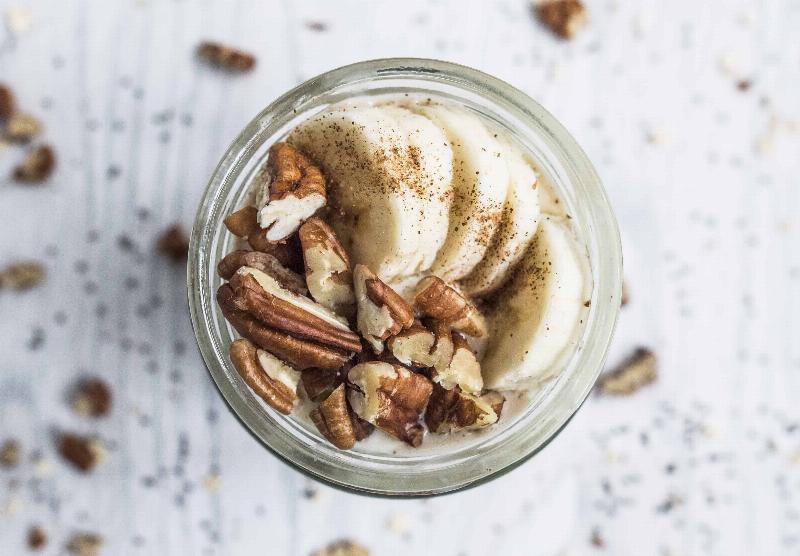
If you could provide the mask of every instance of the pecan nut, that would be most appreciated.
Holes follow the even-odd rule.
[[[256,66],[256,59],[254,55],[239,49],[216,42],[208,41],[203,41],[197,48],[197,54],[200,59],[213,66],[232,72],[249,72]]]
[[[448,326],[438,321],[433,321],[430,325],[430,330],[417,321],[409,328],[401,331],[387,340],[387,347],[394,357],[401,363],[408,366],[434,369],[434,373],[445,373],[453,358],[454,347],[451,332]]]
[[[270,149],[266,167],[266,182],[262,197],[258,219],[261,227],[267,230],[266,239],[273,242],[282,241],[295,232],[302,223],[327,203],[326,181],[322,172],[311,160],[298,150],[286,143],[281,142],[273,145]]]
[[[350,358],[347,353],[337,349],[324,346],[308,341],[295,338],[288,334],[271,329],[238,307],[236,301],[236,295],[230,285],[226,284],[220,287],[217,292],[217,301],[225,317],[236,330],[245,338],[299,370],[315,367],[334,370],[341,368]]]
[[[306,280],[310,294],[317,302],[338,314],[350,317],[355,313],[355,296],[353,288],[353,278],[348,256],[331,227],[318,217],[311,217],[299,229],[299,236],[304,260]]]
[[[410,371],[402,366],[380,361],[357,364],[348,372],[348,380],[354,387],[349,393],[349,400],[352,408],[359,417],[412,446],[416,447],[421,444],[424,434],[424,429],[418,421],[428,403],[433,387],[430,381],[421,375]]]
[[[432,374],[433,381],[448,390],[458,387],[465,393],[476,394],[482,390],[483,384],[480,364],[466,340],[459,334],[453,332],[452,341],[453,349],[452,358],[444,369],[436,369]]]
[[[348,450],[354,446],[356,441],[356,432],[347,399],[345,384],[340,384],[317,408],[311,411],[310,418],[323,436],[339,449]]]
[[[13,176],[14,180],[18,182],[31,184],[40,183],[49,178],[56,166],[56,156],[54,151],[49,145],[40,145],[29,150],[26,154],[21,164],[14,169]]]
[[[232,362],[239,375],[250,388],[270,406],[281,413],[290,414],[298,399],[296,390],[299,379],[299,373],[264,350],[258,350],[254,344],[244,339],[237,339],[231,344],[229,354]]]
[[[384,347],[383,342],[400,331],[413,325],[414,321],[413,309],[405,300],[390,287],[380,280],[373,272],[363,265],[356,265],[354,272],[354,283],[357,302],[357,326],[363,337],[371,346],[376,353],[381,353]]]
[[[252,235],[255,235],[262,230],[258,222],[258,210],[253,206],[246,206],[226,216],[223,222],[227,229],[239,238],[246,239]]]
[[[657,356],[649,349],[640,346],[625,360],[616,368],[600,378],[598,386],[600,393],[608,395],[631,395],[643,387],[655,381],[658,376]]]
[[[487,328],[485,319],[475,306],[458,291],[436,276],[429,276],[420,281],[415,299],[415,305],[423,315],[446,323],[453,328],[469,336],[481,337],[487,334]]]
[[[311,368],[301,372],[301,382],[308,398],[314,402],[318,402],[324,399],[332,393],[343,381],[344,374],[341,370],[337,371],[335,370]]]
[[[579,29],[584,26],[587,20],[586,10],[583,4],[580,0],[545,0],[535,7],[538,19],[555,34],[564,39],[572,39]]]
[[[482,428],[497,422],[498,416],[489,400],[462,392],[458,387],[448,390],[435,383],[425,417],[425,421],[430,431],[436,433],[446,433],[461,430],[469,430]]]
[[[271,276],[288,290],[299,295],[305,295],[307,291],[304,280],[302,276],[287,268],[274,256],[264,252],[256,251],[236,250],[225,256],[217,265],[218,273],[223,279],[230,280],[241,267],[251,267]]]

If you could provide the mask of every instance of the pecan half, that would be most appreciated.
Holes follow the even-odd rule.
[[[49,178],[56,166],[56,158],[54,150],[49,145],[40,145],[29,150],[26,154],[21,164],[14,169],[13,175],[13,179],[18,182],[29,183],[39,183],[44,181]]]
[[[555,34],[564,39],[571,39],[586,22],[587,18],[585,7],[580,0],[545,0],[535,7],[538,19]]]
[[[448,390],[435,383],[425,417],[425,421],[431,432],[442,433],[482,428],[496,422],[498,417],[491,404],[482,398],[461,392],[458,387]]]
[[[237,339],[230,346],[230,358],[239,375],[251,389],[269,405],[278,411],[285,414],[290,414],[298,398],[296,392],[297,384],[299,380],[299,373],[264,350],[258,350],[254,344],[244,339]]]
[[[205,41],[198,46],[197,51],[198,57],[212,65],[229,71],[242,72],[247,72],[252,70],[256,64],[256,58],[252,54],[217,42]]]
[[[250,267],[243,267],[231,279],[230,284],[237,297],[237,306],[241,307],[254,317],[271,328],[289,333],[296,337],[355,352],[360,352],[362,348],[359,336],[325,310],[307,298],[293,294],[284,288],[268,275]]]
[[[16,112],[16,104],[13,92],[10,88],[3,84],[0,84],[0,121],[11,117]]]
[[[253,206],[246,206],[230,214],[224,218],[223,222],[228,230],[239,238],[246,239],[250,236],[258,233],[262,229],[258,223],[258,210]]]
[[[381,353],[384,347],[383,342],[391,336],[398,334],[402,329],[411,327],[414,322],[414,316],[413,309],[405,300],[364,265],[356,265],[354,272],[354,282],[357,305],[357,326],[363,337],[371,346],[376,353]]]
[[[453,354],[451,359],[444,370],[435,370],[431,376],[434,382],[449,390],[459,387],[465,393],[477,394],[483,389],[483,382],[480,364],[466,340],[459,334],[453,333],[452,339],[453,343]]]
[[[647,348],[639,347],[624,361],[616,368],[600,378],[598,385],[600,393],[608,395],[631,395],[643,387],[655,381],[658,376],[657,359],[655,354]]]
[[[231,279],[238,270],[243,267],[251,267],[261,271],[273,277],[286,289],[300,295],[305,295],[307,291],[303,277],[287,268],[274,256],[264,252],[256,251],[237,250],[228,254],[219,262],[217,267],[219,276],[227,280]]]
[[[348,257],[332,228],[318,217],[312,217],[300,226],[298,233],[302,249],[308,288],[311,295],[317,302],[338,314],[351,318],[355,311],[355,296],[353,288],[353,278]]]
[[[356,434],[350,408],[348,406],[345,384],[340,384],[317,408],[311,411],[310,417],[320,433],[339,449],[348,450],[354,446],[356,441]]]
[[[425,431],[418,421],[427,404],[432,392],[432,384],[428,379],[401,366],[379,361],[357,364],[348,372],[348,380],[355,388],[349,391],[349,400],[352,408],[359,417],[401,440],[415,447],[420,445]]]
[[[429,276],[420,281],[415,299],[415,305],[423,315],[445,323],[453,328],[470,336],[481,337],[487,333],[487,329],[485,319],[473,304],[454,288],[436,276]]]
[[[288,334],[271,329],[241,309],[236,304],[236,295],[230,285],[226,284],[220,287],[217,292],[217,299],[224,316],[241,335],[260,347],[299,370],[315,367],[336,370],[342,367],[349,359],[349,355],[338,349],[322,346],[313,342],[295,338]]]
[[[286,143],[282,142],[271,146],[266,167],[266,174],[268,193],[262,201],[259,213],[259,222],[262,228],[267,229],[266,240],[274,242],[283,240],[295,232],[302,223],[327,203],[326,180],[320,169],[307,157],[298,150]]]

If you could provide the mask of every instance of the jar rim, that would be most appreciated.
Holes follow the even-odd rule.
[[[621,285],[622,253],[616,221],[601,182],[588,158],[564,127],[532,98],[508,84],[478,70],[445,61],[414,58],[390,58],[355,63],[328,71],[303,83],[273,101],[247,125],[228,148],[210,178],[197,212],[191,236],[187,274],[188,297],[191,319],[200,351],[209,373],[232,412],[265,447],[298,470],[334,486],[373,495],[416,496],[446,493],[480,484],[509,471],[537,453],[561,431],[588,396],[604,363],[618,316]],[[490,102],[498,110],[503,110],[521,122],[547,147],[576,196],[577,221],[582,228],[581,238],[588,246],[593,283],[591,301],[581,337],[581,347],[573,354],[567,367],[554,382],[559,382],[558,399],[542,399],[551,410],[534,423],[516,422],[496,438],[490,435],[474,453],[426,457],[421,469],[413,470],[410,464],[415,458],[356,457],[340,451],[299,429],[293,431],[290,420],[260,406],[232,369],[223,340],[212,288],[216,259],[211,252],[220,245],[219,231],[238,180],[244,176],[255,152],[290,122],[292,113],[332,91],[379,81],[408,80],[423,86],[448,88]]]

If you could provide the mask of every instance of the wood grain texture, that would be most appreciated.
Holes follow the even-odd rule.
[[[95,531],[106,537],[105,554],[281,554],[303,556],[337,538],[355,538],[377,554],[618,554],[796,554],[800,549],[800,416],[796,399],[800,391],[800,156],[800,40],[800,3],[794,0],[640,1],[586,0],[590,22],[573,42],[559,42],[532,20],[526,0],[406,2],[76,0],[0,1],[0,13],[22,6],[32,14],[32,28],[17,36],[0,26],[0,80],[13,86],[24,109],[41,117],[60,158],[57,173],[44,188],[24,188],[5,179],[22,154],[18,148],[0,149],[0,263],[31,256],[45,260],[50,276],[44,287],[18,296],[0,291],[0,440],[13,435],[23,442],[25,464],[12,471],[0,470],[0,545],[2,554],[23,554],[28,525],[41,523],[55,553],[73,530]],[[184,270],[156,256],[153,246],[160,231],[175,221],[189,227],[205,182],[227,145],[248,120],[276,96],[308,77],[352,61],[396,55],[442,58],[476,67],[510,82],[536,98],[570,129],[596,165],[620,219],[632,302],[623,312],[612,360],[639,344],[651,345],[661,356],[660,381],[630,399],[591,398],[558,440],[521,468],[480,488],[431,500],[377,500],[344,493],[311,482],[264,451],[227,411],[199,359],[186,313]],[[98,434],[110,444],[108,462],[91,475],[79,476],[59,461],[50,437],[55,428]],[[115,403],[111,417],[90,423],[71,414],[63,399],[67,387],[84,372],[102,376],[114,385]],[[258,53],[258,68],[248,76],[227,76],[196,63],[193,47],[203,39],[218,39]],[[736,87],[742,79],[753,81],[748,91]]]

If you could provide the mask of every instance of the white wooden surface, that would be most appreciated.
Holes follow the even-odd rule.
[[[592,22],[574,43],[556,41],[530,18],[525,0],[406,2],[87,0],[0,0],[2,11],[22,6],[32,14],[31,28],[18,36],[0,35],[0,80],[13,85],[25,109],[42,116],[61,163],[52,181],[42,188],[23,188],[0,178],[0,263],[29,256],[45,259],[51,276],[44,287],[23,295],[0,294],[0,439],[14,435],[23,441],[26,463],[13,471],[0,471],[0,555],[22,554],[27,526],[40,522],[52,539],[46,553],[56,554],[73,530],[95,531],[106,537],[105,554],[305,554],[339,537],[358,539],[378,555],[795,554],[800,553],[800,226],[800,2],[793,0],[638,1],[586,0]],[[663,368],[658,384],[629,399],[591,399],[558,440],[525,466],[479,489],[429,500],[378,500],[342,493],[311,482],[265,452],[227,411],[198,359],[186,313],[183,271],[154,255],[152,245],[160,229],[177,220],[189,226],[207,177],[227,144],[249,118],[280,93],[319,72],[353,61],[395,55],[438,57],[491,72],[530,93],[565,123],[595,162],[614,203],[622,228],[632,301],[622,316],[614,357],[640,342],[658,349]],[[59,428],[99,434],[113,446],[107,463],[90,476],[80,476],[59,462],[50,435]],[[97,373],[113,383],[116,403],[111,417],[93,424],[72,415],[63,401],[64,389],[82,372]],[[258,69],[249,76],[230,77],[199,66],[191,56],[197,41],[211,37],[258,52]],[[0,153],[0,176],[6,176],[21,152],[11,148]],[[753,80],[746,93],[734,86],[740,77]],[[133,239],[134,250],[120,249],[122,235]],[[324,33],[309,29],[308,22],[326,23]],[[37,450],[45,463],[28,463]]]

